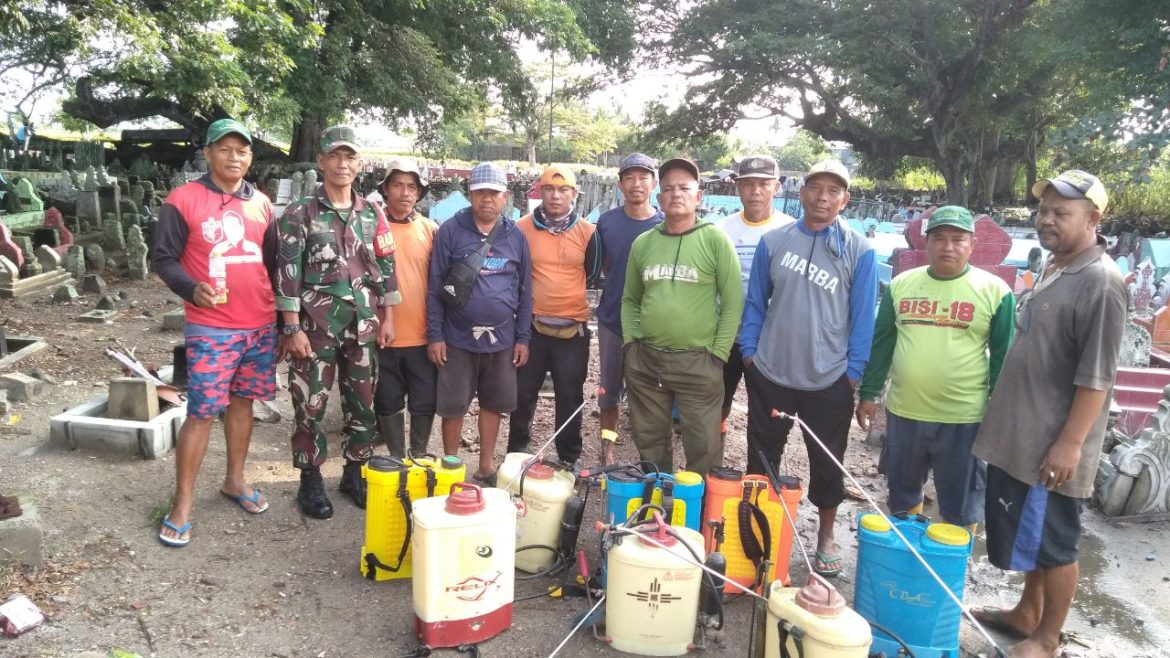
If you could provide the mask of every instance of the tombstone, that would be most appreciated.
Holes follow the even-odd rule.
[[[10,284],[20,280],[20,272],[19,268],[14,262],[4,255],[0,255],[0,284]]]
[[[84,181],[80,172],[76,169],[72,169],[67,172],[67,175],[73,189],[82,190]]]
[[[28,178],[22,177],[16,181],[14,185],[21,210],[24,212],[35,212],[44,210],[44,204],[37,193],[34,185]]]
[[[86,169],[86,175],[81,189],[87,191],[96,191],[99,186],[96,172],[93,166],[88,166]]]
[[[142,204],[143,208],[152,210],[157,209],[160,203],[156,196],[156,190],[154,184],[148,180],[144,180],[139,184],[143,187]]]
[[[304,183],[305,175],[301,172],[294,172],[291,176],[290,198],[294,201],[304,196]]]
[[[85,265],[84,254],[83,248],[79,245],[74,244],[68,250],[65,259],[64,267],[74,279],[81,280],[87,272]]]
[[[107,213],[106,218],[102,223],[103,235],[102,244],[105,249],[111,251],[121,251],[125,249],[126,243],[122,228],[120,221],[113,217],[111,213]]]
[[[301,196],[307,196],[314,195],[316,192],[318,180],[318,175],[316,170],[311,168],[304,173],[304,179]]]
[[[103,277],[99,274],[93,273],[88,273],[81,280],[81,288],[83,292],[105,296],[109,290]]]
[[[57,240],[55,247],[61,253],[65,253],[68,247],[74,243],[75,237],[71,231],[67,228],[61,211],[56,208],[49,208],[45,215],[44,226],[48,228],[55,229]]]
[[[127,172],[121,163],[119,159],[115,158],[108,167],[107,170],[111,177],[116,178],[126,176]]]
[[[146,280],[148,271],[148,249],[145,243],[140,226],[132,226],[126,233],[126,253],[129,278],[136,280]]]
[[[1095,496],[1104,514],[1109,516],[1163,513],[1170,511],[1170,386],[1163,388],[1163,397],[1135,440],[1119,442],[1098,467]]]
[[[1122,367],[1138,367],[1145,368],[1150,366],[1150,349],[1153,345],[1150,331],[1131,319],[1126,322],[1121,343],[1117,366]]]
[[[106,259],[103,248],[99,245],[93,243],[84,245],[84,257],[87,271],[101,273],[106,267]]]
[[[111,296],[107,295],[103,295],[98,301],[95,306],[95,310],[104,311],[112,311],[116,310],[116,300]],[[96,275],[88,275],[92,277]]]
[[[208,172],[208,164],[201,148],[195,152],[191,167],[191,172],[203,174]]]
[[[35,252],[31,238],[26,235],[14,236],[13,241],[24,255],[24,261],[21,267],[21,273],[22,277],[30,277],[41,273],[41,267],[39,262],[34,256]]]
[[[105,166],[98,166],[97,175],[98,188],[107,187],[116,187],[117,180],[110,176]]]
[[[53,301],[61,303],[66,303],[75,301],[79,299],[79,295],[75,287],[71,284],[64,284],[56,289],[53,294]]]
[[[144,199],[145,189],[141,183],[135,182],[129,186],[128,198],[138,206],[142,206],[144,203]]]
[[[18,272],[24,262],[24,254],[13,240],[13,235],[7,225],[2,221],[0,221],[0,257],[6,258],[9,262],[13,263]]]
[[[143,180],[159,175],[155,166],[145,154],[141,154],[130,165],[129,173],[135,175]]]
[[[1134,288],[1132,295],[1134,309],[1138,314],[1147,315],[1151,312],[1151,302],[1155,292],[1155,268],[1152,262],[1147,258],[1137,266]]]
[[[41,245],[35,249],[35,255],[40,264],[42,272],[52,272],[61,267],[61,256],[56,249],[47,245]]]
[[[111,213],[120,218],[121,206],[121,195],[120,188],[116,185],[104,185],[99,187],[98,192],[98,196],[103,212],[103,216]]]

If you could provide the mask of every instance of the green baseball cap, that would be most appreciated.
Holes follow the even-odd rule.
[[[360,152],[355,131],[352,127],[343,125],[328,127],[323,133],[320,142],[320,149],[322,153],[330,153],[339,148],[343,147],[347,147],[351,149],[356,153]]]
[[[252,143],[252,138],[247,128],[237,120],[229,118],[224,118],[211,123],[207,130],[205,144],[208,145],[214,144],[229,134],[236,134],[243,138],[250,146]]]
[[[927,233],[940,226],[951,226],[974,234],[974,217],[970,211],[960,206],[943,206],[934,210],[929,217],[926,229]]]

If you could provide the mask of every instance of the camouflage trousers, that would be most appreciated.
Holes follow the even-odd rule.
[[[377,348],[375,342],[358,343],[352,332],[345,331],[341,339],[325,332],[313,331],[308,334],[316,358],[293,359],[289,371],[289,386],[295,414],[295,427],[291,438],[294,466],[301,468],[321,465],[326,460],[328,451],[327,438],[322,427],[329,393],[337,379],[343,414],[343,433],[342,450],[346,459],[365,460],[372,456],[376,425],[376,417],[373,407]]]

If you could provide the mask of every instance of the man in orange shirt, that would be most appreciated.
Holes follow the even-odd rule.
[[[438,227],[435,222],[415,211],[415,204],[428,193],[428,182],[412,159],[396,159],[389,162],[386,176],[377,188],[385,202],[385,209],[396,246],[396,261],[399,289],[403,299],[394,312],[395,338],[391,346],[380,349],[375,399],[379,435],[393,456],[406,457],[406,428],[404,410],[410,407],[410,456],[426,454],[435,414],[437,370],[427,357],[426,321],[426,299],[430,259],[434,235]]]
[[[594,226],[580,218],[574,208],[577,192],[575,176],[570,169],[553,165],[544,171],[539,181],[542,204],[516,223],[528,242],[532,263],[533,331],[528,362],[517,371],[517,405],[510,420],[508,452],[526,452],[529,448],[532,420],[541,387],[547,373],[552,372],[555,400],[555,428],[562,428],[555,440],[558,456],[565,464],[574,464],[580,456],[582,447],[580,412],[574,414],[584,401],[583,388],[587,376],[591,334],[586,323],[588,316],[587,286],[600,272],[600,242]]]

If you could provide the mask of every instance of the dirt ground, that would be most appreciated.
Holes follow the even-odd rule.
[[[128,293],[113,324],[93,325],[71,321],[97,301],[91,295],[76,305],[53,304],[48,295],[19,301],[0,300],[0,325],[11,335],[37,335],[48,341],[51,347],[12,368],[26,372],[37,367],[57,382],[35,402],[13,404],[14,424],[0,423],[0,493],[27,496],[39,509],[44,529],[45,562],[38,569],[0,568],[0,597],[24,592],[50,616],[47,624],[17,639],[0,639],[0,655],[18,657],[68,656],[119,649],[147,656],[254,656],[261,657],[406,656],[415,649],[409,581],[372,583],[359,576],[358,558],[363,539],[363,514],[335,491],[341,463],[332,459],[324,469],[337,514],[328,521],[307,520],[296,508],[297,473],[291,464],[288,445],[292,411],[285,390],[277,400],[283,421],[256,425],[247,473],[250,482],[262,488],[272,505],[265,515],[249,516],[218,493],[224,465],[222,429],[217,426],[198,484],[191,545],[181,550],[166,549],[157,542],[157,520],[169,505],[173,484],[173,454],[154,461],[49,448],[48,417],[105,392],[105,383],[120,372],[101,352],[115,337],[136,347],[143,362],[166,365],[181,334],[161,331],[161,316],[179,301],[154,279],[143,283],[113,280],[110,288]],[[1067,655],[1090,657],[1170,656],[1170,577],[1167,523],[1116,526],[1087,510],[1080,593],[1067,627],[1086,646],[1070,642]],[[478,647],[482,656],[549,656],[587,607],[583,598],[539,599],[515,603],[512,629]],[[977,540],[967,579],[968,604],[1009,604],[1018,593],[1022,579],[989,566]],[[707,638],[709,655],[746,656],[751,602],[741,597],[726,604],[726,629]],[[878,444],[855,428],[846,465],[880,503],[884,484],[876,471]],[[841,509],[837,532],[847,566],[836,586],[851,600],[857,543],[852,520],[865,505],[848,500]],[[584,427],[585,465],[598,464],[595,355]],[[741,389],[727,441],[727,464],[744,466],[745,400]],[[558,656],[619,655],[583,630],[569,640]],[[601,495],[593,493],[580,541],[595,565],[598,551],[591,521],[601,518]],[[994,655],[994,649],[965,623],[962,655]],[[805,500],[797,523],[800,541],[815,546],[815,516]],[[787,457],[786,471],[805,476],[805,448],[796,440]],[[552,400],[541,401],[534,437],[551,435]],[[552,580],[518,582],[517,597],[544,591]],[[802,583],[808,568],[794,550],[791,578]],[[634,460],[636,453],[628,437],[619,448],[619,458]],[[330,410],[331,434],[341,429],[335,395]],[[475,420],[469,417],[464,435],[471,438]],[[465,449],[463,458],[473,463],[476,455]],[[437,430],[430,447],[439,450]],[[1008,639],[992,636],[1006,648]]]

